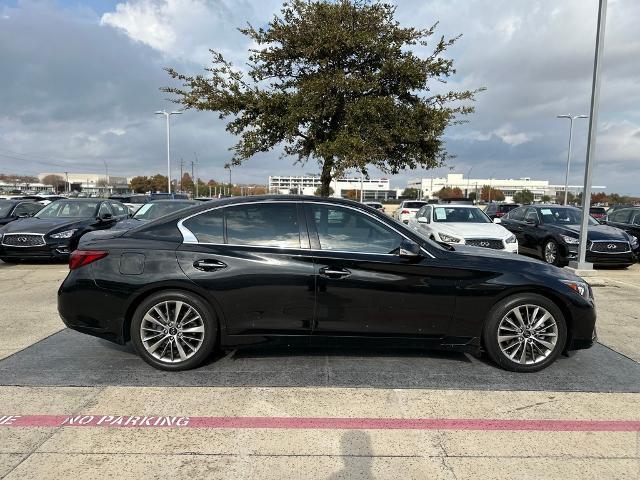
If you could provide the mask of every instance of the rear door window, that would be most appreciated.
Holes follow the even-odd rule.
[[[224,243],[224,213],[222,209],[215,209],[193,217],[183,222],[184,226],[193,233],[199,243],[220,244]]]
[[[293,203],[258,203],[253,204],[225,207],[225,213],[227,244],[245,245],[268,246],[286,248],[300,248],[300,228],[298,223],[297,206]]]
[[[523,221],[524,219],[525,210],[527,210],[523,207],[522,207],[515,209],[508,213],[506,217],[507,218],[511,220],[519,221]]]

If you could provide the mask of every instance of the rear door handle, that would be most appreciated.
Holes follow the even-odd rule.
[[[319,273],[323,276],[330,278],[343,278],[348,276],[352,273],[347,269],[337,268],[325,267],[320,269]]]
[[[225,263],[215,260],[198,260],[193,263],[194,268],[204,271],[213,271],[228,267]]]

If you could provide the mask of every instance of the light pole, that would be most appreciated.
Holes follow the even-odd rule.
[[[582,214],[579,237],[578,262],[571,262],[570,266],[577,269],[592,269],[594,265],[586,262],[586,254],[591,194],[592,162],[595,155],[600,84],[601,59],[603,52],[606,20],[607,0],[599,0],[596,41],[591,97],[588,136],[588,141],[584,180]]]
[[[225,168],[228,168],[229,172],[229,195],[231,195],[232,181],[231,165],[229,164],[230,165],[226,165]]]
[[[567,158],[567,163],[565,181],[564,205],[567,205],[568,199],[568,180],[570,169],[571,156],[572,146],[572,139],[573,123],[575,119],[582,118],[588,118],[588,115],[579,115],[563,114],[561,115],[557,115],[557,118],[568,118],[570,121],[569,142]]]
[[[166,119],[166,128],[167,150],[167,161],[168,193],[171,193],[171,176],[170,153],[170,116],[173,115],[182,114],[182,111],[176,111],[168,112],[164,110],[160,111],[156,111],[155,114],[165,115]]]

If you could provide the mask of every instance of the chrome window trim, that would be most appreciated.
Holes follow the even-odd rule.
[[[34,232],[20,232],[18,233],[14,232],[9,233],[4,233],[2,236],[2,245],[15,248],[29,248],[45,246],[47,245],[44,238],[45,234],[38,233]],[[23,235],[29,235],[40,236],[42,240],[42,245],[13,245],[5,244],[4,240],[8,236],[20,236]]]
[[[188,244],[241,247],[264,248],[283,250],[298,250],[306,252],[326,252],[373,255],[396,256],[396,254],[330,250],[314,249],[306,249],[298,247],[280,247],[257,245],[248,245],[221,243],[213,243],[199,242],[193,233],[189,229],[184,226],[184,222],[192,218],[209,212],[215,210],[228,207],[252,204],[260,204],[273,203],[277,204],[288,203],[294,204],[325,205],[346,208],[359,212],[370,217],[383,226],[389,228],[405,239],[413,242],[414,241],[390,225],[385,224],[373,215],[363,210],[347,205],[335,204],[327,202],[307,202],[296,200],[265,200],[261,201],[236,203],[221,205],[195,213],[178,221],[177,227],[183,236],[183,243]],[[436,257],[420,245],[420,249],[431,258]]]

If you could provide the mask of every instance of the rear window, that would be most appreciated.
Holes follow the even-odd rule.
[[[426,202],[421,202],[418,201],[414,202],[406,202],[403,204],[403,208],[419,209],[420,208],[425,205],[426,205]]]

